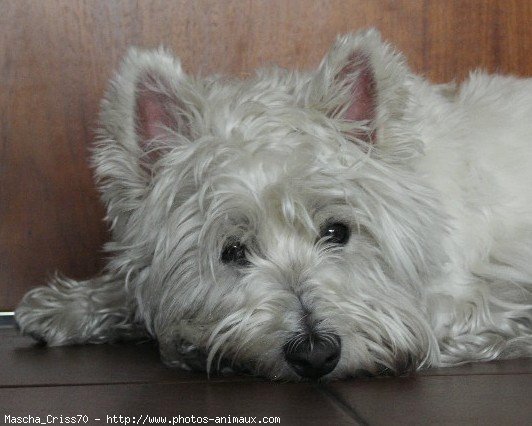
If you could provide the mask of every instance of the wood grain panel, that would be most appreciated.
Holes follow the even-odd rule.
[[[0,192],[0,309],[12,309],[27,289],[41,283],[57,269],[74,278],[88,277],[103,266],[101,246],[108,236],[103,220],[104,211],[98,200],[87,162],[99,101],[110,75],[129,45],[149,47],[166,45],[180,56],[187,71],[205,74],[216,72],[247,76],[255,67],[276,63],[286,67],[311,67],[317,64],[336,34],[374,25],[405,53],[413,69],[439,81],[465,75],[468,68],[480,65],[489,69],[532,75],[531,6],[527,0],[482,1],[434,0],[315,0],[200,0],[196,1],[64,0],[2,0],[0,4]]]
[[[424,54],[424,66],[427,76],[434,80],[442,82],[454,79],[458,81],[466,77],[470,70],[479,68],[492,72],[508,73],[525,76],[532,76],[532,2],[525,0],[470,0],[466,1],[454,0],[427,0],[425,9]]]

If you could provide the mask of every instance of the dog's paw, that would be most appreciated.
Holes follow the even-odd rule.
[[[196,346],[182,340],[177,341],[163,342],[159,341],[159,346],[161,358],[164,364],[172,368],[177,368],[189,371],[200,372],[205,372],[207,364],[207,356],[205,352],[197,348]]]
[[[39,341],[44,341],[50,345],[61,345],[91,343],[102,343],[108,341],[127,339],[134,339],[145,334],[139,326],[131,321],[132,314],[131,309],[127,304],[120,283],[112,282],[100,277],[85,281],[76,281],[56,276],[49,286],[36,288],[26,294],[15,313],[15,318],[22,333],[31,336]]]
[[[242,365],[233,362],[223,357],[208,367],[208,355],[206,351],[181,339],[165,342],[159,341],[159,346],[161,358],[164,364],[172,368],[178,368],[189,371],[206,373],[223,376],[229,376],[237,374],[252,374],[249,369]]]
[[[78,326],[78,321],[75,320],[75,310],[79,314],[80,307],[75,307],[71,300],[67,297],[56,287],[39,287],[27,293],[18,307],[15,312],[15,319],[18,326],[22,333],[31,337],[40,342],[45,342],[50,345],[61,345],[75,343],[76,337],[79,333]]]

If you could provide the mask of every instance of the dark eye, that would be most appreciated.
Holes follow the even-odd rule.
[[[226,264],[231,263],[235,263],[241,266],[245,266],[249,263],[246,257],[247,249],[245,245],[237,241],[233,241],[228,243],[223,249],[221,256],[222,263]]]
[[[342,223],[337,222],[333,222],[326,225],[322,230],[320,237],[326,239],[328,243],[341,245],[345,245],[348,241],[350,236],[350,231],[348,226]]]

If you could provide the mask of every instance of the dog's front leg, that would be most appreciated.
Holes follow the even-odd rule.
[[[134,323],[134,305],[126,296],[124,280],[108,275],[102,275],[86,281],[77,281],[56,276],[46,287],[38,287],[27,293],[16,310],[15,318],[22,332],[50,345],[62,345],[88,343],[97,343],[125,339],[138,338],[145,333],[142,328]]]

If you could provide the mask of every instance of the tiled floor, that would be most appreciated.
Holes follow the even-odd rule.
[[[303,383],[275,383],[248,377],[219,377],[208,379],[203,375],[168,369],[160,363],[155,346],[151,343],[51,348],[35,346],[31,339],[19,336],[13,328],[0,328],[0,424],[7,424],[16,417],[40,416],[42,422],[56,416],[55,424],[72,422],[74,416],[81,415],[82,424],[124,424],[152,424],[156,420],[167,420],[167,424],[193,424],[194,420],[214,424],[218,415],[218,422],[235,423],[237,419],[264,423],[279,418],[282,425],[341,425],[345,424],[396,425],[401,424],[532,425],[532,359],[478,364],[450,369],[431,370],[411,377],[349,380],[325,384]]]

